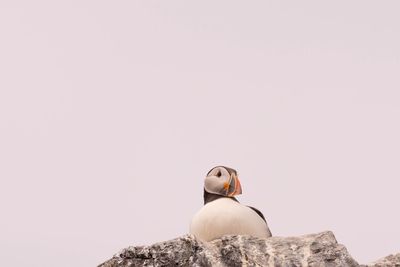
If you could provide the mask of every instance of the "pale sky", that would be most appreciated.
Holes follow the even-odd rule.
[[[263,212],[274,235],[289,236],[332,230],[358,262],[366,263],[400,250],[400,137],[400,2],[394,1],[90,1],[31,1],[0,0],[0,249],[3,266],[64,267],[95,266],[128,245],[142,245],[167,240],[186,234],[191,218],[202,205],[203,178],[214,165],[227,165],[238,171],[243,190],[240,202],[259,208]]]

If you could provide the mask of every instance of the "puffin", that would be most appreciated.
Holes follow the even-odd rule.
[[[207,242],[220,238],[225,235],[248,235],[261,238],[267,238],[272,236],[266,220],[262,212],[255,208],[250,206],[243,205],[234,197],[242,193],[241,183],[239,182],[237,171],[231,168],[223,166],[216,166],[209,171],[206,176],[204,182],[204,205],[194,216],[190,224],[190,234],[194,235],[199,240]]]

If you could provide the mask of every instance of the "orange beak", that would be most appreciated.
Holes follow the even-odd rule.
[[[240,182],[237,176],[233,174],[232,174],[229,181],[229,186],[227,189],[227,196],[231,196],[230,197],[241,194],[242,192],[242,190]]]

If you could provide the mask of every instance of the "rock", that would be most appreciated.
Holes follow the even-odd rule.
[[[345,247],[337,242],[332,232],[327,231],[322,233],[306,235],[298,237],[274,237],[263,239],[247,236],[226,236],[208,243],[197,240],[192,235],[187,235],[176,239],[147,246],[143,246],[129,247],[116,254],[114,257],[98,266],[101,267],[148,266],[228,266],[230,267],[239,266],[345,266],[349,267],[354,266],[360,266],[350,255]],[[380,261],[368,266],[397,266],[395,265],[378,265],[388,262],[392,262],[392,258],[399,263],[399,253],[395,256],[391,256]]]
[[[400,253],[397,254],[388,256],[379,260],[368,265],[366,266],[371,267],[390,267],[388,266],[395,267],[400,267]]]

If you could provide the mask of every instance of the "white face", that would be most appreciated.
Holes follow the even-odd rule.
[[[232,196],[236,195],[241,194],[241,186],[236,174],[234,173],[230,173],[227,169],[222,166],[219,166],[214,168],[210,171],[205,179],[204,187],[207,192],[220,195],[227,196]]]
[[[207,192],[222,195],[226,195],[227,187],[229,187],[230,174],[229,173],[224,167],[217,167],[213,169],[209,172],[209,173],[205,179],[205,182],[204,187]]]

